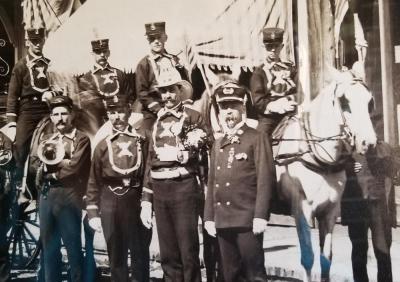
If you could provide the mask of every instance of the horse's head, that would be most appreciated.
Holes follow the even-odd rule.
[[[369,147],[376,145],[377,139],[370,117],[370,112],[374,107],[374,101],[371,93],[365,84],[362,77],[359,76],[359,72],[353,66],[353,70],[344,72],[339,75],[340,77],[337,81],[337,87],[335,93],[335,99],[340,107],[341,114],[344,128],[353,139],[357,152],[363,154],[367,151]]]

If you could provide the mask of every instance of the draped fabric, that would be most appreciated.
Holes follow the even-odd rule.
[[[280,27],[285,29],[284,42],[285,47],[282,53],[282,59],[294,61],[293,27],[292,12],[292,0],[232,0],[223,10],[203,31],[197,34],[188,34],[186,38],[187,42],[187,59],[190,66],[205,64],[220,69],[232,69],[236,67],[240,67],[251,70],[262,62],[264,58],[264,48],[262,44],[262,29],[265,27]]]
[[[62,25],[62,24],[80,5],[80,0],[23,0],[21,4],[23,11],[23,22],[25,25],[25,27],[37,27],[44,26],[48,32],[52,32]]]

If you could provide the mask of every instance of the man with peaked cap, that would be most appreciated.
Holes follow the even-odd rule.
[[[89,110],[96,119],[94,127],[97,129],[104,123],[107,117],[103,102],[107,99],[119,96],[126,95],[131,103],[135,98],[126,74],[117,68],[110,66],[108,59],[110,56],[109,39],[96,39],[91,41],[92,53],[94,60],[94,64],[91,70],[77,78],[80,92],[79,99],[80,99],[81,107]]]
[[[29,28],[26,30],[28,51],[26,56],[19,60],[15,65],[13,69],[9,85],[6,114],[8,122],[8,135],[15,143],[14,157],[16,161],[17,173],[16,178],[19,183],[22,179],[24,164],[29,153],[30,143],[33,133],[39,121],[44,117],[48,115],[49,111],[46,101],[55,95],[56,91],[50,91],[55,88],[50,83],[48,69],[50,60],[44,57],[42,51],[45,40],[45,28]]]
[[[166,282],[178,281],[195,282],[201,281],[199,256],[198,219],[199,214],[197,207],[201,196],[200,189],[197,179],[199,168],[199,149],[202,145],[192,146],[188,144],[204,144],[208,141],[206,125],[200,113],[183,106],[182,102],[192,96],[192,89],[190,83],[181,79],[180,75],[176,69],[172,67],[161,72],[158,81],[157,87],[163,107],[158,112],[154,126],[149,155],[149,184],[143,191],[142,202],[142,212],[141,217],[145,226],[150,227],[152,207],[154,208],[160,248],[161,264]],[[191,132],[194,140],[189,139]]]
[[[57,266],[61,264],[59,253],[62,241],[66,248],[70,269],[71,281],[82,281],[83,271],[82,267],[83,261],[81,237],[82,197],[85,191],[88,174],[88,168],[90,164],[90,140],[84,133],[76,129],[72,124],[73,113],[72,108],[72,100],[66,96],[56,96],[49,101],[50,111],[50,118],[55,128],[55,132],[44,136],[38,148],[38,156],[41,162],[38,177],[39,186],[41,190],[39,210],[40,222],[40,236],[43,249],[43,256],[45,281],[62,281],[61,270]]]
[[[271,195],[273,179],[273,160],[269,139],[264,132],[261,132],[247,126],[245,122],[246,116],[245,104],[246,98],[246,90],[233,81],[225,81],[216,86],[215,94],[219,112],[219,120],[225,135],[215,141],[212,148],[207,193],[204,214],[205,228],[210,235],[217,236],[221,257],[223,274],[225,282],[246,281],[267,281],[264,264],[263,235],[267,225],[267,217]]]
[[[150,136],[149,132],[139,127],[133,128],[128,123],[130,108],[127,95],[121,95],[106,100],[107,115],[113,126],[113,131],[96,146],[93,154],[86,196],[87,210],[89,218],[89,225],[98,232],[103,231],[107,247],[112,281],[128,281],[129,277],[128,262],[128,250],[130,250],[133,269],[133,281],[149,281],[149,268],[148,245],[144,242],[142,229],[144,229],[140,219],[140,213],[141,209],[140,202],[142,191],[146,185],[143,180],[146,172],[146,166],[148,147]]]
[[[280,28],[263,28],[263,42],[266,52],[266,58],[264,63],[256,68],[252,75],[250,83],[251,93],[253,101],[258,117],[259,122],[258,129],[266,133],[271,138],[272,133],[283,117],[295,111],[297,104],[294,95],[296,92],[296,85],[295,83],[296,71],[293,63],[281,61],[279,55],[283,47],[283,40],[284,30]]]
[[[188,72],[179,62],[178,57],[170,54],[166,51],[165,46],[168,37],[165,31],[165,22],[157,22],[145,24],[146,37],[149,43],[150,49],[150,53],[140,60],[136,69],[136,92],[142,105],[142,112],[144,116],[144,126],[150,130],[157,117],[157,113],[162,107],[160,99],[156,89],[157,81],[161,70],[173,67],[177,69],[182,80],[188,80]]]

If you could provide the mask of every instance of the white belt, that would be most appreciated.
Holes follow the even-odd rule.
[[[184,167],[179,167],[175,168],[164,168],[164,169],[160,171],[156,171],[152,170],[150,172],[151,177],[154,179],[169,179],[178,178],[182,176],[186,176],[190,174],[188,170]]]

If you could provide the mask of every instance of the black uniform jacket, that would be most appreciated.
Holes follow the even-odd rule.
[[[275,113],[267,114],[264,113],[269,103],[281,97],[296,93],[296,86],[293,84],[296,80],[296,70],[293,64],[289,62],[278,62],[271,66],[263,64],[255,68],[250,81],[251,96],[259,118],[265,118],[280,119],[283,115]],[[281,81],[274,84],[277,80],[277,75],[282,74]],[[282,91],[282,95],[275,95],[275,89],[277,93]]]
[[[75,129],[70,134],[62,135],[55,133],[43,137],[43,141],[49,138],[62,138],[65,150],[64,160],[67,162],[62,162],[57,165],[48,165],[47,168],[49,173],[55,173],[56,180],[52,181],[52,185],[60,185],[66,188],[73,188],[81,196],[83,196],[85,192],[90,166],[90,153],[91,155],[90,140],[85,133]]]
[[[148,55],[141,59],[138,64],[136,70],[135,74],[136,84],[136,94],[143,107],[143,113],[146,115],[150,115],[155,118],[156,113],[161,109],[160,100],[159,95],[154,87],[158,84],[157,83],[152,64],[150,60],[154,60],[156,63],[162,58],[168,58],[173,66],[177,69],[181,76],[182,80],[188,80],[188,72],[183,66],[179,64],[179,60],[176,56],[169,54],[166,52],[161,55]]]
[[[95,65],[92,70],[84,74],[77,77],[77,80],[80,92],[81,98],[80,96],[81,102],[84,102],[94,98],[90,95],[95,95],[96,97],[107,98],[112,97],[116,95],[127,95],[132,103],[134,97],[133,90],[130,85],[126,74],[120,70],[111,66],[107,64],[103,69],[100,65]]]
[[[367,206],[368,200],[386,200],[388,208],[389,216],[395,216],[394,190],[392,185],[385,185],[385,179],[394,177],[398,169],[399,165],[398,160],[395,156],[391,147],[386,143],[378,141],[376,148],[370,150],[364,155],[360,155],[354,152],[352,157],[346,165],[346,172],[347,180],[344,193],[342,199],[341,211],[342,223],[346,225],[349,221],[362,220],[367,216]],[[357,173],[354,170],[354,162],[361,163],[362,167],[361,171]]]
[[[180,146],[177,141],[181,138],[180,132],[185,133],[185,130],[201,129],[207,136],[207,143],[210,139],[210,135],[203,118],[201,114],[193,109],[186,108],[181,104],[179,104],[173,114],[167,113],[162,116],[157,118],[153,131],[149,149],[148,166],[149,170],[160,171],[164,169],[171,169],[182,168],[187,174],[184,176],[198,176],[201,163],[199,159],[199,152],[196,150],[192,150],[189,148],[184,148],[188,154],[188,160],[182,163],[177,160],[160,160],[156,152],[155,146],[161,148],[166,145],[171,147],[171,150]],[[143,190],[142,200],[152,202],[152,192],[150,172],[146,174],[145,183],[145,187],[148,188]],[[179,132],[175,132],[174,127],[181,121],[183,121],[183,125],[179,127]]]
[[[34,98],[41,102],[41,96],[43,92],[50,89],[49,77],[47,71],[50,60],[44,57],[33,57],[29,54],[17,62],[13,68],[9,86],[7,102],[7,111],[6,111],[9,121],[16,121],[21,104],[29,102],[26,98]],[[43,102],[44,107],[47,105]]]
[[[211,158],[204,216],[204,221],[215,221],[216,228],[252,227],[253,222],[253,218],[267,219],[273,183],[273,162],[270,144],[266,134],[244,125],[231,140],[226,136],[216,140],[211,151]]]
[[[113,134],[102,140],[96,147],[93,154],[92,161],[86,194],[86,201],[88,214],[90,218],[98,216],[98,211],[101,204],[101,198],[102,190],[110,187],[125,186],[124,180],[129,179],[129,189],[139,189],[140,196],[146,169],[146,165],[150,132],[138,128],[133,130],[129,127],[128,132],[134,134],[125,134],[125,132],[118,132],[114,130]],[[122,171],[118,171],[119,168],[123,170],[128,168],[132,168],[138,164],[138,168],[126,173]]]

